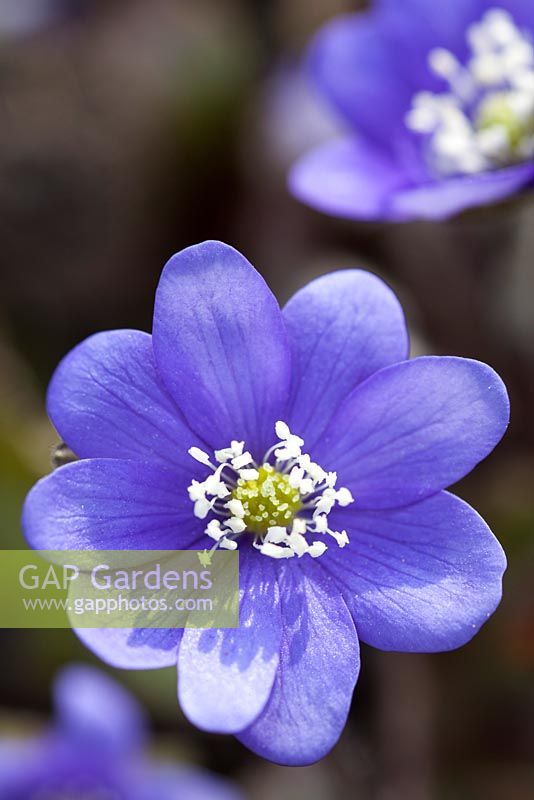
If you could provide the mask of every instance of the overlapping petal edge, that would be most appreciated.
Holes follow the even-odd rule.
[[[202,477],[202,466],[188,458],[188,447],[222,448],[232,439],[243,439],[258,459],[273,442],[275,421],[283,419],[306,441],[311,456],[338,473],[355,498],[353,506],[336,512],[351,541],[344,549],[329,548],[322,558],[274,562],[242,542],[241,628],[227,631],[80,630],[83,641],[106,662],[125,668],[156,668],[178,663],[180,702],[191,721],[205,730],[234,733],[253,751],[280,764],[302,765],[319,759],[332,748],[344,727],[359,669],[358,637],[380,648],[414,651],[447,650],[468,641],[498,605],[505,562],[503,551],[482,519],[470,507],[442,490],[466,474],[495,447],[507,428],[509,412],[506,390],[495,372],[480,362],[453,358],[407,358],[408,342],[402,309],[391,290],[373,274],[351,269],[320,277],[295,295],[282,312],[262,278],[237,250],[217,242],[207,242],[176,254],[165,267],[157,293],[152,338],[137,331],[113,331],[90,338],[65,358],[51,381],[48,410],[58,432],[83,459],[58,470],[35,485],[24,506],[23,525],[29,544],[39,548],[204,548],[207,544],[184,487],[192,476]]]

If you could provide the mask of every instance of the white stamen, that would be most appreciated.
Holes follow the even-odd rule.
[[[341,548],[345,547],[349,543],[349,539],[346,531],[338,532],[332,532],[331,530],[330,534],[336,541],[339,547]]]
[[[292,532],[287,538],[287,543],[291,549],[295,552],[298,557],[300,557],[305,554],[309,550],[309,546],[304,536],[296,532]]]
[[[238,546],[236,541],[227,538],[223,538],[219,540],[218,546],[223,549],[232,550],[236,550]]]
[[[290,430],[288,426],[285,422],[281,421],[277,421],[275,425],[275,432],[277,436],[280,440],[285,440],[290,438],[291,434]]]
[[[308,553],[312,558],[316,558],[322,555],[327,550],[327,546],[323,542],[317,541],[309,546]]]
[[[191,456],[213,470],[204,481],[193,480],[188,490],[197,517],[204,519],[212,511],[222,518],[208,521],[205,532],[220,548],[234,550],[238,545],[235,539],[245,533],[250,518],[254,537],[253,545],[262,554],[277,559],[300,558],[307,554],[316,559],[327,549],[324,542],[317,541],[310,543],[306,537],[310,534],[329,534],[341,548],[349,542],[346,533],[329,529],[328,516],[335,506],[346,506],[353,502],[351,491],[344,487],[336,488],[337,476],[336,472],[327,472],[302,451],[304,440],[291,432],[287,424],[281,421],[276,424],[276,432],[280,441],[268,450],[260,467],[254,462],[250,453],[244,450],[245,442],[232,441],[230,447],[215,451],[214,460],[219,466],[214,465],[207,454],[197,448],[190,448]],[[288,519],[288,525],[269,524],[270,514],[274,514],[273,520]],[[266,531],[258,533],[256,527],[264,522]],[[278,482],[283,474],[286,484]],[[255,509],[250,512],[249,503]]]
[[[287,547],[283,547],[279,545],[268,542],[264,542],[259,548],[262,554],[269,556],[276,559],[283,559],[290,558],[295,556],[295,552]]]
[[[243,518],[245,514],[244,508],[242,502],[237,499],[233,499],[226,503],[226,507],[234,517]]]
[[[232,532],[236,534],[241,533],[246,530],[246,526],[245,522],[241,519],[237,517],[231,517],[226,520],[225,524],[229,527]]]
[[[304,519],[296,517],[293,521],[292,528],[292,533],[297,533],[303,535],[307,532],[307,521]]]
[[[336,493],[336,499],[341,507],[345,507],[349,505],[355,501],[349,489],[345,487],[341,487]]]
[[[444,48],[437,48],[432,50],[429,56],[429,64],[432,70],[437,74],[448,80],[461,69],[461,65],[453,54]]]
[[[465,65],[461,64],[453,53],[441,47],[430,51],[428,58],[429,69],[448,83],[449,90],[442,93],[421,92],[415,95],[405,121],[411,131],[426,137],[424,142],[430,167],[439,176],[472,174],[513,164],[532,156],[534,132],[534,46],[528,34],[518,28],[509,12],[498,7],[487,11],[479,22],[468,27],[465,36],[472,52]]]
[[[251,464],[253,461],[251,454],[248,452],[243,453],[243,454],[236,457],[232,459],[232,467],[237,471],[249,464]]]
[[[192,456],[196,460],[201,463],[207,466],[211,466],[210,458],[209,455],[197,447],[192,447],[188,449],[188,454]]]
[[[254,469],[250,469],[242,468],[240,471],[240,476],[243,480],[248,481],[253,481],[259,479],[259,474],[258,470]]]
[[[220,463],[225,463],[233,458],[237,457],[243,453],[244,445],[244,441],[238,442],[240,441],[233,440],[230,447],[215,451],[215,456],[216,460]]]
[[[194,502],[199,500],[205,497],[205,488],[204,483],[202,483],[193,479],[192,483],[188,488],[188,492],[190,500]]]
[[[269,542],[275,544],[279,544],[286,541],[288,537],[287,529],[279,526],[274,526],[269,528],[265,537],[265,542]]]
[[[216,541],[219,541],[226,533],[221,529],[221,524],[219,520],[213,519],[209,523],[205,530],[206,534]]]
[[[201,519],[205,519],[208,514],[212,508],[212,503],[204,497],[202,497],[195,502],[194,507],[194,514],[197,518]]]

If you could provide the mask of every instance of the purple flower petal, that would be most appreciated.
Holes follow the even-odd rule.
[[[88,459],[66,465],[38,482],[29,493],[24,506],[22,523],[25,535],[31,547],[36,549],[67,550],[87,549],[114,550],[184,549],[193,545],[203,534],[205,523],[193,516],[187,490],[189,476],[156,465],[140,462],[110,459]]]
[[[494,2],[491,0],[479,0],[480,5],[484,5],[484,10],[497,7],[507,10],[513,17],[516,24],[521,28],[526,29],[530,29],[531,33],[534,28],[534,5],[528,0],[500,0]]]
[[[0,741],[0,797],[18,800],[16,792],[20,790],[21,776],[27,775],[29,770],[33,770],[33,762],[39,759],[42,748],[32,740],[13,740],[2,737]]]
[[[113,667],[121,669],[155,669],[176,666],[178,647],[182,637],[183,629],[129,629],[109,628],[103,629],[83,628],[74,631],[82,643],[106,663]]]
[[[59,433],[76,454],[82,458],[104,457],[152,460],[166,465],[191,463],[187,451],[191,445],[203,446],[181,418],[179,411],[166,392],[156,372],[150,335],[136,330],[117,330],[94,335],[73,349],[62,361],[55,372],[48,390],[48,412]]]
[[[406,185],[408,180],[400,165],[376,149],[368,140],[361,138],[335,140],[322,145],[301,157],[292,168],[289,175],[289,188],[293,195],[303,202],[323,212],[341,217],[374,220],[390,215],[389,200],[393,192]]]
[[[241,254],[227,245],[216,242],[206,242],[182,251],[173,257],[165,267],[157,291],[154,318],[154,348],[159,371],[169,390],[192,428],[213,447],[225,447],[234,439],[244,439],[249,450],[259,458],[273,442],[273,430],[276,420],[284,416],[290,376],[290,359],[285,328],[277,302],[261,277]]]
[[[458,647],[472,638],[500,603],[502,577],[506,564],[503,550],[481,517],[467,504],[453,495],[442,492],[419,503],[404,508],[375,511],[344,509],[332,515],[332,523],[347,530],[351,543],[343,549],[329,548],[323,559],[324,566],[337,578],[353,616],[361,640],[380,649],[407,651],[439,651]]]
[[[262,711],[269,697],[278,664],[282,626],[276,577],[276,563],[243,546],[240,552],[240,628],[224,630],[186,630],[180,647],[178,663],[179,685],[179,698],[183,711],[194,724],[205,730],[232,733],[243,729]]]
[[[324,26],[312,42],[309,54],[309,66],[312,80],[325,97],[349,122],[355,129],[380,146],[387,152],[394,152],[401,138],[408,141],[411,137],[404,123],[404,115],[410,106],[413,88],[405,79],[396,58],[396,53],[386,35],[382,23],[382,14],[375,10],[370,12],[339,16]]]
[[[534,180],[534,163],[531,161],[511,167],[483,173],[473,176],[458,176],[397,190],[390,199],[388,218],[397,220],[418,218],[423,219],[442,220],[473,206],[487,205],[501,200],[517,192]]]
[[[320,759],[334,746],[345,724],[359,670],[359,651],[358,640],[353,621],[335,583],[327,578],[319,564],[313,564],[309,567],[289,564],[283,571],[281,580],[283,633],[279,667],[269,702],[260,717],[238,737],[245,745],[261,756],[278,763],[292,766],[310,764]]]
[[[502,7],[505,3],[485,0],[463,0],[459,3],[437,3],[432,0],[404,0],[401,6],[396,0],[377,0],[377,6],[383,13],[379,18],[382,22],[382,27],[387,38],[394,43],[397,55],[396,64],[399,70],[409,70],[413,81],[421,80],[420,89],[435,88],[436,78],[432,79],[428,63],[428,55],[431,50],[439,47],[448,49],[462,61],[468,56],[467,30],[470,25],[479,21],[487,10],[496,6]]]
[[[407,358],[409,344],[402,308],[390,288],[372,273],[359,270],[348,270],[323,276],[304,287],[289,301],[283,312],[292,345],[294,378],[289,422],[291,429],[303,437],[307,448],[312,448],[341,404],[355,387],[379,369]]]
[[[509,417],[509,405],[505,387],[496,373],[487,365],[472,360],[448,357],[422,357],[383,369],[357,388],[340,409],[318,445],[314,456],[323,467],[338,471],[340,485],[349,485],[358,508],[394,508],[420,500],[455,482],[465,475],[494,448],[505,432]]]
[[[143,712],[132,696],[118,684],[101,671],[85,665],[73,665],[64,669],[55,681],[54,690],[56,713],[56,722],[61,734],[81,748],[96,750],[115,751],[118,755],[139,747],[144,743],[146,722]]]

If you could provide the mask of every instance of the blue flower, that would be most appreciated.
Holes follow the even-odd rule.
[[[292,192],[306,203],[326,213],[354,219],[404,221],[414,218],[444,219],[468,208],[497,202],[533,184],[534,169],[534,6],[527,0],[499,0],[497,9],[490,0],[463,0],[459,2],[437,2],[433,0],[376,0],[372,11],[338,17],[324,27],[311,45],[308,62],[312,81],[348,126],[348,135],[323,145],[301,158],[292,169],[289,181]]]
[[[77,12],[80,0],[21,0],[3,0],[0,9],[0,38],[10,38],[23,37],[42,30],[54,23]]]
[[[0,739],[0,799],[5,800],[118,800],[240,800],[240,794],[222,780],[195,769],[152,763],[144,759],[145,721],[143,713],[132,697],[109,677],[92,667],[76,665],[65,668],[56,679],[54,694],[56,719],[43,734],[28,740]]]
[[[482,519],[468,505],[443,490],[466,474],[497,445],[508,424],[508,400],[502,381],[486,364],[450,356],[408,359],[408,341],[402,309],[390,289],[374,275],[356,269],[321,276],[297,293],[281,311],[263,279],[237,250],[217,242],[207,242],[178,253],[166,265],[157,290],[152,336],[138,331],[120,330],[97,334],[74,349],[58,367],[48,391],[48,411],[58,431],[80,459],[38,482],[27,499],[22,521],[28,541],[34,548],[158,549],[224,547],[240,549],[240,628],[235,630],[78,630],[79,637],[106,662],[122,668],[155,668],[178,664],[178,696],[187,718],[204,730],[231,733],[263,757],[289,765],[312,763],[331,749],[344,727],[359,669],[359,640],[387,650],[436,651],[458,647],[471,638],[499,604],[505,559],[501,548]]]

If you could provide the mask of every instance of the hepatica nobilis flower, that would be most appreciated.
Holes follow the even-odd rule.
[[[240,800],[240,793],[224,781],[201,770],[152,761],[145,757],[146,729],[144,714],[133,698],[109,677],[94,668],[74,664],[64,669],[57,678],[54,689],[56,718],[44,731],[28,739],[0,737],[0,799],[5,800]]]
[[[113,331],[94,335],[67,355],[52,379],[48,397],[49,414],[59,432],[81,460],[61,468],[37,484],[27,499],[23,522],[28,541],[36,548],[107,549],[239,548],[240,567],[240,629],[229,630],[79,630],[79,637],[106,662],[128,669],[178,665],[180,703],[189,720],[205,730],[232,733],[254,751],[281,764],[305,764],[320,758],[333,746],[343,729],[359,670],[358,639],[385,650],[438,651],[457,647],[470,639],[499,603],[505,559],[501,548],[478,513],[443,489],[469,472],[500,440],[508,423],[508,400],[502,381],[487,365],[463,358],[425,357],[408,360],[408,341],[402,310],[390,289],[375,275],[355,269],[325,275],[299,291],[282,311],[263,280],[244,257],[226,244],[207,242],[175,254],[164,269],[157,292],[152,336],[138,331]]]
[[[534,5],[528,0],[462,0],[458,2],[437,2],[433,0],[376,0],[371,11],[339,17],[323,27],[310,47],[308,63],[312,81],[349,127],[347,136],[321,146],[298,161],[290,174],[290,186],[295,196],[324,212],[348,218],[402,220],[417,218],[443,219],[470,207],[495,203],[531,185],[534,175]]]

